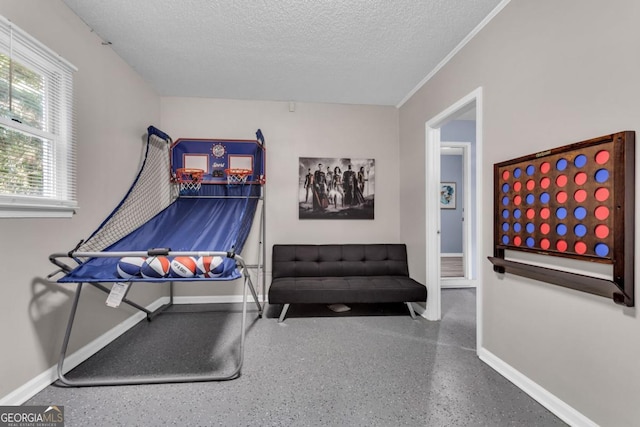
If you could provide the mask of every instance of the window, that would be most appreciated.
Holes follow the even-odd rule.
[[[0,16],[0,217],[71,216],[77,206],[75,190],[75,146],[73,126],[72,74],[76,68],[9,21]]]

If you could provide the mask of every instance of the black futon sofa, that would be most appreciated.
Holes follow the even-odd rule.
[[[405,302],[411,316],[416,317],[410,302],[426,302],[427,294],[426,287],[409,277],[406,248],[405,244],[364,244],[318,245],[273,245],[272,266],[272,280],[269,290],[269,304],[284,304],[278,322],[283,321],[290,304],[307,303],[335,304],[342,303],[384,303]]]

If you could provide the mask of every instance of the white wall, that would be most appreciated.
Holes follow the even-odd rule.
[[[161,126],[174,140],[180,138],[210,138],[255,139],[255,130],[262,129],[266,140],[267,176],[267,199],[266,203],[267,233],[266,241],[267,255],[267,268],[270,273],[270,257],[272,245],[278,243],[399,243],[399,189],[398,113],[395,107],[386,107],[304,103],[295,103],[295,112],[289,112],[289,102],[238,101],[209,99],[164,97],[161,102]],[[298,157],[329,157],[374,158],[376,170],[375,220],[298,220]],[[179,295],[211,292],[206,288],[186,285],[177,290]],[[216,284],[218,294],[237,293],[237,288],[230,284]],[[246,248],[254,242],[251,235]]]
[[[482,31],[400,109],[401,217],[401,239],[410,243],[411,269],[423,265],[425,253],[424,194],[426,180],[410,181],[411,171],[424,171],[425,122],[479,87],[483,87],[483,151],[480,155],[483,171],[491,171],[494,163],[618,131],[640,129],[640,98],[638,41],[640,37],[640,2],[633,0],[592,1],[512,0]],[[503,276],[494,273],[486,257],[492,254],[493,214],[483,215],[482,229],[483,343],[487,350],[596,423],[609,426],[630,426],[640,424],[640,362],[640,321],[637,308],[623,308],[604,298],[508,274]],[[494,194],[491,175],[483,181],[483,195]],[[483,197],[483,212],[493,212],[493,197]]]
[[[55,269],[48,259],[50,253],[68,251],[95,229],[123,196],[131,183],[141,158],[142,138],[147,126],[160,121],[159,98],[144,81],[107,46],[102,46],[99,38],[59,0],[2,0],[0,4],[0,13],[75,65],[79,70],[75,75],[74,100],[76,113],[78,152],[78,199],[80,207],[77,215],[70,219],[0,219],[0,253],[4,269],[0,283],[0,326],[1,334],[0,369],[0,398],[56,364],[70,307],[72,285],[50,285],[44,278]],[[131,315],[132,309],[114,310],[106,308],[104,302],[106,295],[88,288],[83,294],[82,303],[70,348],[70,352],[86,344]],[[145,305],[167,292],[156,285],[135,287],[132,296]]]

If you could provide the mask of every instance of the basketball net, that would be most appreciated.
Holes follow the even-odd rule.
[[[251,169],[224,169],[227,176],[227,185],[234,185],[245,184],[248,178],[251,173]]]
[[[201,187],[202,179],[204,174],[204,170],[200,169],[186,168],[180,168],[176,170],[176,180],[179,185],[180,195],[186,195],[193,194],[198,191]]]

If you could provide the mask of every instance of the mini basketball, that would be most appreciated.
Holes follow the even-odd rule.
[[[223,258],[218,256],[214,256],[210,264],[210,270],[208,274],[208,277],[218,277],[223,273],[224,269],[224,267]]]
[[[146,259],[142,265],[140,270],[142,277],[151,279],[154,278],[162,278],[167,276],[169,272],[170,267],[170,263],[167,257],[163,256],[155,256]]]
[[[145,257],[122,257],[118,262],[117,267],[117,271],[118,277],[125,279],[129,279],[132,277],[139,277],[141,274],[141,267],[145,261]]]
[[[205,256],[207,257],[198,257],[196,260],[196,276],[201,277],[205,277],[205,276],[209,270],[210,263],[212,257]]]
[[[197,276],[202,277],[219,277],[223,273],[224,269],[223,258],[218,256],[212,257],[208,256],[197,258],[196,267],[196,272]]]
[[[170,264],[170,271],[169,273],[171,277],[180,278],[190,278],[195,276],[196,272],[196,261],[194,258],[186,256],[178,256],[173,259]]]

